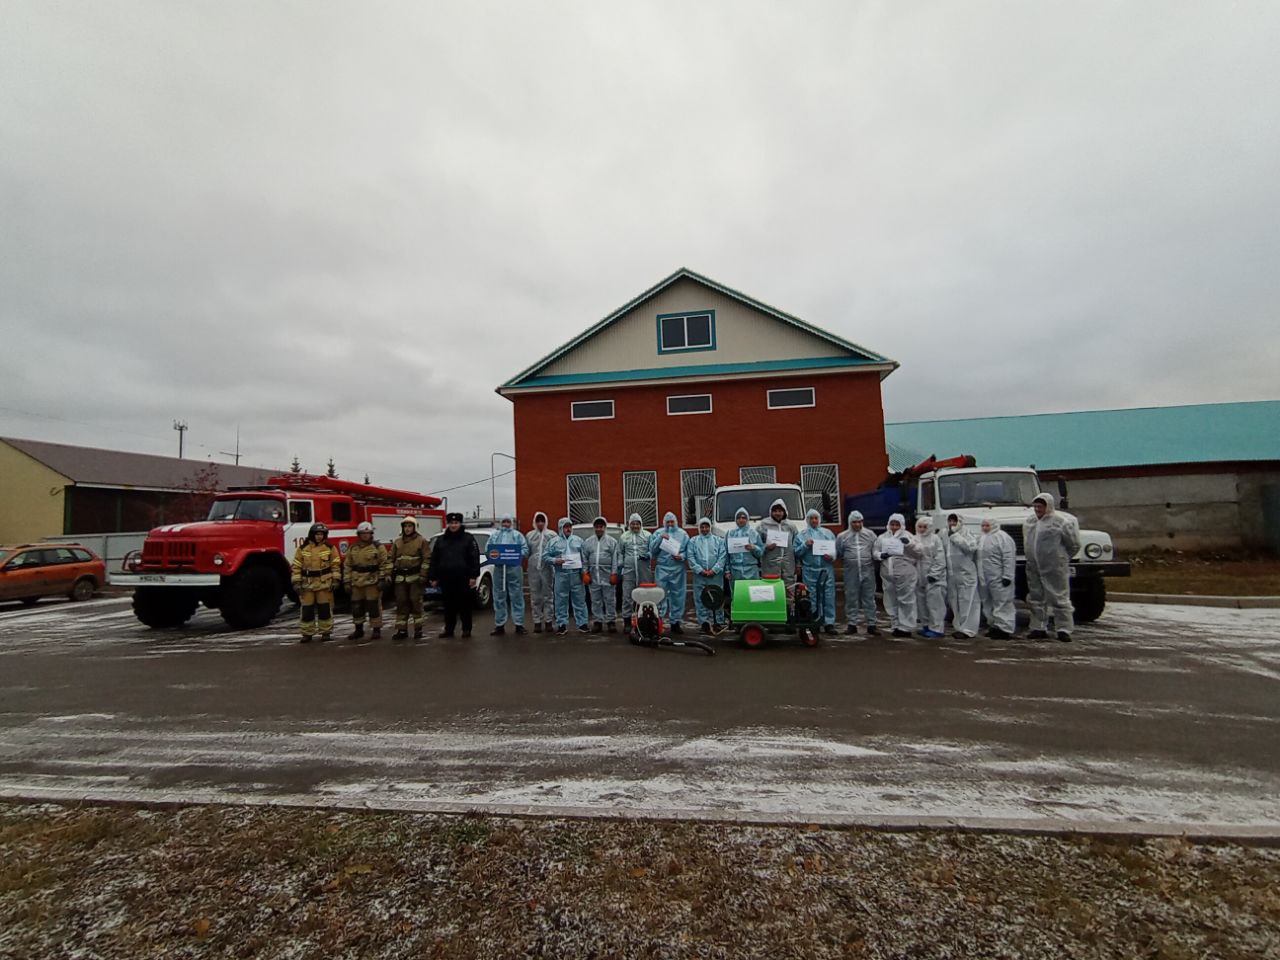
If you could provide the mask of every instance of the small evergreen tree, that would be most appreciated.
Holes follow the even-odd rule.
[[[371,483],[369,474],[366,472],[364,476],[364,480],[363,481],[365,485],[369,485]]]
[[[335,463],[332,457],[330,457],[327,464],[326,476],[333,478],[337,478],[339,476],[336,470]]]
[[[292,460],[291,469],[291,473],[298,474],[302,472],[302,467],[299,458],[295,455]]]

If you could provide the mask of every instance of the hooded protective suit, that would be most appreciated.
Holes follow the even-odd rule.
[[[585,631],[587,626],[587,613],[581,565],[575,568],[565,568],[566,561],[582,563],[583,553],[583,539],[572,532],[572,524],[566,516],[558,522],[557,528],[559,532],[544,550],[544,561],[554,572],[555,618],[558,630],[562,631],[566,629],[571,607],[574,620],[579,630]]]
[[[760,559],[763,554],[763,549],[759,535],[749,522],[749,512],[741,506],[735,513],[735,525],[726,533],[727,565],[732,579],[752,580],[760,578]],[[733,552],[730,548],[735,541],[744,543],[743,552]]]
[[[762,519],[756,529],[764,551],[759,564],[761,576],[772,575],[780,575],[784,581],[789,599],[793,596],[796,577],[796,569],[794,547],[799,531],[786,515],[786,503],[780,498],[771,503],[770,514]],[[767,539],[769,530],[785,530],[789,535],[786,547],[768,544]],[[782,506],[785,515],[781,523],[772,519],[772,509],[776,506]]]
[[[854,531],[853,523],[865,519],[859,511],[851,511],[848,520],[848,529],[836,537],[836,550],[842,561],[844,572],[845,608],[847,624],[856,626],[860,614],[868,627],[876,624],[874,559],[872,554],[876,539],[875,533],[866,528]]]
[[[1056,512],[1055,498],[1050,493],[1041,493],[1032,500],[1045,503],[1045,516],[1037,518],[1033,511],[1024,522],[1024,543],[1031,630],[1044,630],[1050,617],[1055,621],[1056,630],[1070,634],[1073,624],[1073,609],[1070,598],[1070,560],[1080,548],[1078,532],[1074,523]]]
[[[598,623],[607,623],[612,628],[617,616],[616,603],[616,579],[620,553],[618,541],[606,532],[598,538],[593,530],[584,540],[583,553],[585,571],[591,576],[587,591],[590,601],[591,616]],[[608,522],[602,517],[598,517],[594,522]]]
[[[982,610],[990,627],[997,628],[1012,635],[1017,624],[1014,603],[1017,546],[1012,537],[997,525],[992,524],[990,532],[984,532],[979,540],[978,553],[979,592]]]
[[[917,520],[917,542],[922,554],[917,561],[917,605],[918,615],[925,631],[935,634],[942,634],[945,629],[947,587],[946,566],[946,546],[932,528],[932,518],[928,515],[922,515]]]
[[[687,550],[687,564],[693,575],[693,595],[696,615],[699,623],[723,625],[725,621],[724,607],[712,610],[705,605],[701,595],[703,588],[709,585],[724,587],[724,572],[727,561],[727,551],[726,540],[713,532],[700,533],[689,539]],[[699,531],[704,525],[711,527],[711,519],[704,517],[699,520]],[[704,574],[703,570],[711,570],[710,574]]]
[[[503,627],[509,618],[519,627],[523,627],[525,608],[523,583],[524,579],[522,564],[509,565],[492,563],[493,600],[496,627]],[[495,547],[505,545],[519,545],[523,559],[529,557],[530,549],[525,536],[516,529],[511,514],[502,514],[497,530],[489,538],[486,551],[492,551]],[[503,524],[510,524],[509,528]]]
[[[806,513],[806,526],[795,540],[794,553],[801,566],[802,578],[811,598],[814,620],[833,627],[835,620],[835,584],[834,569],[835,557],[819,555],[813,551],[812,545],[815,541],[834,542],[836,536],[820,524],[822,514],[814,508]],[[820,521],[818,527],[813,525],[814,520]]]
[[[622,617],[627,618],[633,615],[634,607],[632,592],[639,584],[650,582],[649,549],[650,533],[641,527],[638,532],[633,532],[631,528],[634,523],[641,523],[642,519],[638,513],[633,513],[628,519],[628,526],[618,539],[618,571],[622,577]]]
[[[543,623],[549,626],[555,621],[554,596],[554,569],[545,562],[546,547],[558,536],[549,525],[539,532],[536,525],[538,518],[547,521],[546,514],[540,511],[534,514],[535,526],[525,535],[529,550],[528,569],[531,615],[535,628],[540,630]]]
[[[916,562],[923,554],[914,537],[905,531],[905,519],[902,514],[895,513],[888,518],[891,526],[896,520],[899,525],[897,532],[888,529],[876,539],[872,555],[881,565],[881,577],[885,606],[895,631],[911,633],[916,626],[916,591],[917,573]],[[897,541],[902,549],[897,553],[890,552],[892,541]]]
[[[978,593],[978,538],[966,531],[963,522],[958,522],[954,531],[949,526],[944,536],[947,552],[947,570],[948,601],[952,611],[954,631],[969,637],[976,636],[980,626],[981,608]]]
[[[678,517],[668,510],[663,519],[664,526],[651,536],[649,550],[652,564],[656,564],[656,583],[665,590],[664,609],[659,611],[669,623],[678,624],[683,620],[688,582],[686,560],[689,537],[678,525]],[[674,541],[678,546],[678,557],[661,548],[661,544],[664,540]]]

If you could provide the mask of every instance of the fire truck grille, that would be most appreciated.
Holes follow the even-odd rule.
[[[1024,545],[1023,528],[1021,524],[1015,525],[1002,525],[1002,529],[1011,536],[1014,541],[1018,555],[1022,555],[1024,551]]]
[[[148,540],[143,544],[142,561],[144,565],[159,566],[163,567],[193,565],[196,558],[196,541],[174,541],[166,540],[154,541]]]

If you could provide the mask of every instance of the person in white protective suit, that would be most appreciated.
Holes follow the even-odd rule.
[[[948,602],[952,612],[954,637],[958,639],[971,639],[976,637],[980,626],[981,608],[978,590],[978,537],[966,532],[964,525],[957,514],[951,514],[948,518],[948,528],[944,540],[947,546],[948,570],[947,574]]]
[[[1073,608],[1070,598],[1070,561],[1081,547],[1075,523],[1056,512],[1054,496],[1043,492],[1033,499],[1032,512],[1024,522],[1024,545],[1030,614],[1030,631],[1027,638],[1038,640],[1047,639],[1048,619],[1053,618],[1059,641],[1070,642],[1073,623]]]
[[[1016,545],[1012,537],[989,518],[981,521],[982,536],[979,541],[978,560],[979,592],[982,610],[987,620],[989,628],[986,636],[993,639],[1011,639],[1015,633],[1016,619],[1014,604],[1016,561]]]
[[[846,619],[846,634],[856,634],[859,615],[863,618],[869,635],[877,635],[875,596],[875,573],[872,553],[876,539],[875,534],[864,527],[864,517],[860,511],[851,511],[848,517],[848,529],[837,537],[836,550],[843,563]]]
[[[910,637],[916,623],[916,562],[922,555],[919,545],[905,530],[905,517],[896,512],[889,518],[887,530],[877,538],[872,554],[880,565],[884,604],[892,625],[894,638]]]
[[[922,628],[919,635],[929,639],[939,639],[945,636],[946,597],[947,593],[946,561],[946,546],[941,539],[932,529],[932,518],[928,515],[921,515],[916,522],[916,539],[922,554],[917,561],[917,612]]]

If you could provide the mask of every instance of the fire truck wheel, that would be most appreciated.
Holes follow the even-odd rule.
[[[278,613],[284,593],[284,589],[280,579],[274,571],[264,566],[250,566],[237,573],[222,590],[221,612],[224,620],[235,629],[254,629],[267,625]]]
[[[1100,577],[1079,578],[1072,582],[1071,599],[1074,610],[1074,620],[1076,624],[1089,623],[1098,619],[1105,609],[1106,597],[1105,581]]]
[[[760,649],[765,643],[766,633],[763,627],[755,623],[748,623],[741,628],[740,635],[743,645],[749,649]]]
[[[165,587],[139,587],[134,593],[132,602],[133,610],[139,621],[151,628],[164,628],[180,626],[186,623],[194,613],[198,604],[197,599],[184,590]]]

